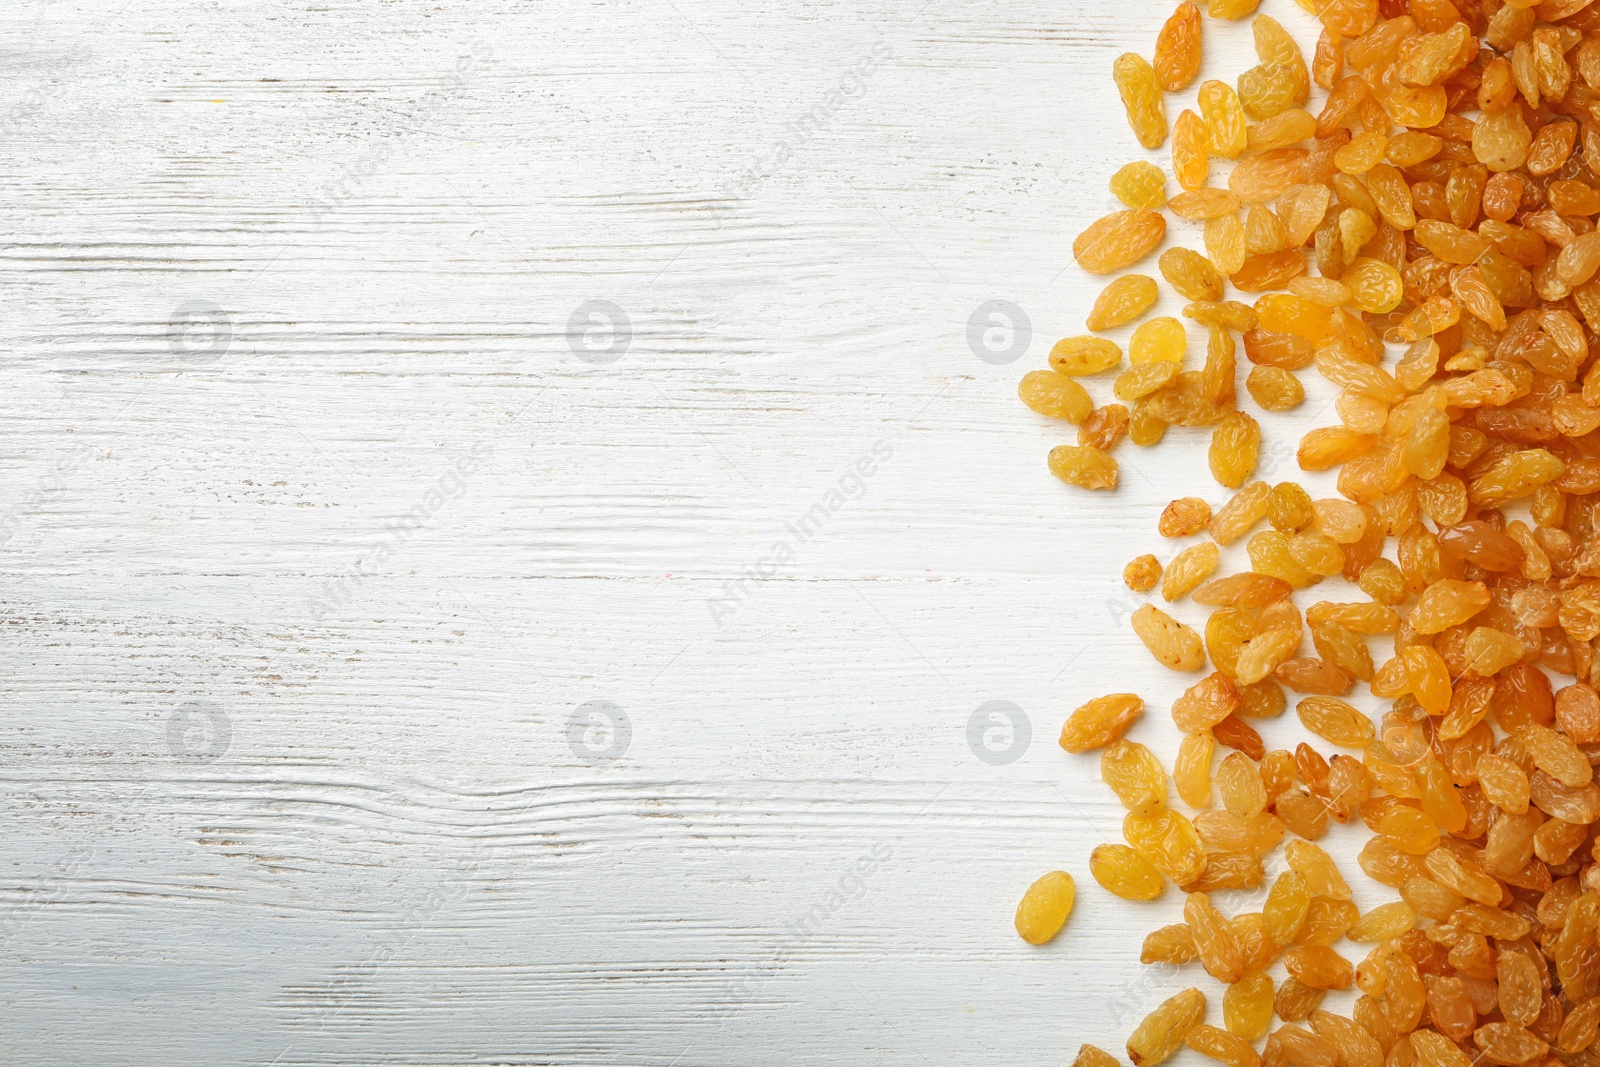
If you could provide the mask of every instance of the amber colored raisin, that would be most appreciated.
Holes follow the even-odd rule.
[[[1117,795],[1122,804],[1130,811],[1146,814],[1159,810],[1165,804],[1167,792],[1167,777],[1161,762],[1145,745],[1123,739],[1116,741],[1105,747],[1101,754],[1101,776]]]
[[[1549,1050],[1548,1043],[1522,1027],[1510,1022],[1496,1022],[1482,1025],[1473,1033],[1473,1041],[1488,1060],[1496,1064],[1525,1065],[1539,1062]]]
[[[1052,474],[1068,484],[1088,489],[1111,489],[1117,486],[1119,469],[1115,459],[1101,449],[1084,445],[1071,446],[1061,445],[1051,450],[1048,457],[1048,465]]]
[[[1225,487],[1236,489],[1243,485],[1256,468],[1261,440],[1259,424],[1250,416],[1242,412],[1235,411],[1222,420],[1214,430],[1209,455],[1210,468],[1214,477]]]
[[[1162,253],[1158,261],[1159,270],[1168,283],[1182,295],[1193,301],[1219,301],[1223,294],[1223,283],[1221,275],[1211,261],[1190,249],[1175,246]]]
[[[1191,535],[1204,529],[1211,518],[1212,513],[1209,505],[1204,499],[1197,497],[1186,497],[1171,501],[1164,509],[1159,520],[1159,532],[1166,537],[1182,537]]]
[[[1371,1033],[1359,1024],[1319,1009],[1312,1012],[1310,1019],[1315,1033],[1333,1047],[1344,1067],[1380,1067],[1384,1058],[1383,1049]]]
[[[1187,334],[1181,322],[1171,317],[1160,317],[1141,324],[1135,331],[1129,343],[1129,358],[1133,364],[1144,364],[1163,361],[1182,364],[1187,347]]]
[[[1323,696],[1312,696],[1301,700],[1296,708],[1301,723],[1314,734],[1334,744],[1351,748],[1363,748],[1372,738],[1375,731],[1370,719],[1345,701]]]
[[[1224,82],[1212,80],[1202,83],[1198,91],[1198,106],[1210,137],[1209,145],[1212,152],[1230,159],[1237,159],[1247,148],[1246,118],[1235,90]]]
[[[1072,378],[1052,370],[1029,371],[1019,383],[1019,395],[1025,404],[1035,412],[1075,424],[1081,423],[1094,408],[1086,390]]]
[[[1292,372],[1281,368],[1257,365],[1253,367],[1247,376],[1246,387],[1250,394],[1264,410],[1275,412],[1292,410],[1304,400],[1305,393],[1302,385]]]
[[[1285,954],[1285,964],[1290,974],[1303,984],[1319,989],[1346,989],[1353,984],[1354,972],[1350,963],[1326,945],[1312,944],[1295,946]]]
[[[1247,1041],[1256,1041],[1267,1034],[1273,1015],[1274,987],[1271,978],[1261,971],[1247,974],[1224,991],[1223,1001],[1224,1025],[1229,1032]]]
[[[1141,145],[1148,149],[1158,148],[1166,139],[1167,125],[1163,94],[1156,74],[1149,63],[1136,53],[1128,52],[1118,57],[1113,66],[1113,76],[1127,114],[1128,121]]]
[[[1214,738],[1208,729],[1185,735],[1179,747],[1173,770],[1174,784],[1179,795],[1190,807],[1198,809],[1209,807],[1212,801],[1211,762],[1215,748]]]
[[[1073,253],[1080,266],[1093,274],[1112,273],[1141,259],[1160,244],[1166,233],[1166,222],[1162,215],[1147,210],[1129,209],[1106,216],[1092,224],[1073,242]]]
[[[1261,1058],[1249,1041],[1222,1028],[1202,1024],[1191,1029],[1185,1036],[1185,1043],[1194,1050],[1228,1067],[1261,1067]]]
[[[1178,92],[1188,87],[1199,71],[1202,51],[1202,21],[1199,9],[1193,2],[1183,2],[1165,24],[1157,39],[1153,66],[1158,84],[1166,92]]]
[[[1242,488],[1214,514],[1208,528],[1214,540],[1224,546],[1235,541],[1266,516],[1271,487],[1266,482],[1254,482]]]
[[[1098,297],[1086,321],[1086,327],[1092,331],[1109,330],[1137,319],[1155,304],[1159,296],[1158,284],[1147,275],[1129,274],[1120,277],[1108,284]],[[1120,361],[1121,352],[1118,348],[1117,359],[1106,363],[1091,373],[1114,366]]]
[[[1201,542],[1183,551],[1167,565],[1162,578],[1161,588],[1163,599],[1169,602],[1181,599],[1208,578],[1218,565],[1220,550],[1214,542]]]
[[[1119,1062],[1115,1057],[1094,1045],[1086,1043],[1082,1045],[1071,1067],[1119,1067]]]
[[[1075,886],[1072,877],[1064,871],[1053,871],[1036,880],[1025,893],[1016,910],[1015,927],[1024,940],[1035,945],[1047,943],[1057,935],[1065,923],[1072,909],[1075,896]]]
[[[1290,1023],[1305,1021],[1318,1008],[1327,991],[1323,989],[1306,986],[1291,976],[1280,985],[1274,999],[1274,1011],[1280,1019]]]
[[[1140,962],[1147,964],[1158,962],[1180,964],[1192,961],[1198,955],[1190,929],[1184,922],[1157,929],[1146,936],[1141,947]]]
[[[1278,876],[1269,892],[1263,908],[1268,934],[1274,941],[1284,945],[1293,943],[1303,924],[1311,901],[1312,895],[1303,877],[1291,869]]]
[[[1113,403],[1094,408],[1078,427],[1078,443],[1104,451],[1110,451],[1128,434],[1131,422],[1130,410],[1122,404]]]
[[[1416,926],[1417,918],[1415,911],[1403,901],[1393,901],[1373,908],[1360,918],[1345,934],[1350,940],[1358,942],[1375,942],[1397,937]]]
[[[1174,174],[1180,184],[1185,190],[1194,191],[1205,187],[1210,172],[1209,155],[1209,133],[1202,119],[1194,111],[1186,109],[1181,112],[1172,129],[1171,157]]]
[[[1082,752],[1105,746],[1121,738],[1143,712],[1143,700],[1134,694],[1115,694],[1093,699],[1076,709],[1064,724],[1060,740],[1061,747],[1069,752]]]
[[[1110,181],[1110,188],[1113,194],[1129,208],[1153,210],[1159,210],[1167,204],[1166,178],[1159,168],[1145,161],[1136,161],[1125,165],[1114,174]]]
[[[1192,932],[1202,965],[1212,977],[1225,983],[1237,982],[1244,972],[1244,963],[1242,953],[1228,921],[1210,902],[1206,893],[1189,893],[1184,906],[1184,917]]]
[[[1126,565],[1123,574],[1124,582],[1130,590],[1141,593],[1153,590],[1161,578],[1162,568],[1157,558],[1152,554],[1146,554],[1135,558]]]
[[[1137,1025],[1127,1041],[1127,1053],[1134,1067],[1146,1067],[1163,1062],[1179,1049],[1190,1031],[1202,1023],[1205,1016],[1206,1000],[1200,990],[1192,988],[1183,991],[1163,1002]]]
[[[1131,813],[1124,818],[1123,831],[1125,840],[1150,864],[1167,877],[1181,885],[1193,882],[1204,872],[1207,858],[1203,843],[1194,825],[1181,814],[1169,808],[1147,815]]]
[[[1140,901],[1154,900],[1161,895],[1165,885],[1164,877],[1130,846],[1117,844],[1098,845],[1090,855],[1090,871],[1096,882],[1108,891],[1121,898]]]
[[[1130,621],[1136,633],[1157,661],[1172,670],[1183,672],[1196,670],[1205,663],[1205,657],[1200,636],[1191,628],[1151,605],[1147,604],[1134,611]]]

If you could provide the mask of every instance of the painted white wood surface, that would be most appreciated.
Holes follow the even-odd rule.
[[[1121,821],[1090,757],[1067,757],[1054,743],[1064,713],[1090,695],[1136,685],[1156,709],[1135,735],[1170,756],[1177,742],[1162,710],[1182,684],[1157,673],[1127,631],[1122,562],[1157,545],[1158,508],[1184,491],[1216,498],[1200,433],[1176,431],[1154,452],[1123,447],[1123,490],[1091,497],[1050,480],[1043,455],[1069,436],[1016,403],[1015,380],[1080,323],[1098,285],[1070,264],[1071,237],[1113,205],[1105,179],[1137,154],[1108,79],[1117,52],[1150,49],[1166,5],[958,0],[775,3],[535,0],[11,0],[0,8],[0,184],[5,223],[0,422],[0,568],[4,583],[0,1062],[23,1064],[1034,1064],[1068,1062],[1082,1040],[1117,1049],[1135,1018],[1186,978],[1141,970],[1137,942],[1179,903],[1133,909],[1092,885],[1086,857]],[[1069,936],[1032,950],[1010,931],[1013,903],[1034,876],[1059,866],[1080,879]],[[977,359],[968,320],[996,299],[1023,309],[1030,322],[1009,365]],[[1292,441],[1330,399],[1314,382],[1304,411],[1268,422],[1267,474],[1292,469]],[[1250,62],[1248,27],[1211,24],[1206,75],[1230,78]],[[988,701],[1014,702],[1028,737],[977,721],[993,752],[968,745],[973,714]],[[627,338],[580,314],[596,300],[625,311]],[[597,706],[626,716],[625,736],[590,723]],[[1282,0],[1266,9],[1306,34],[1307,19]]]

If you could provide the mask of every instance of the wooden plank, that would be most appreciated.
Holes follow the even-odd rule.
[[[1154,517],[1171,496],[1214,490],[1198,430],[1125,458],[1117,495],[1072,494],[1046,475],[1043,456],[1072,433],[1020,409],[1014,382],[1080,323],[1099,285],[1071,266],[1071,237],[1114,204],[1104,183],[1134,148],[1107,74],[1115,54],[1151,45],[1164,13],[1135,6],[883,0],[875,5],[465,0],[135,0],[114,6],[15,0],[0,11],[5,386],[0,392],[0,568],[6,579],[0,936],[9,1010],[0,1055],[13,1063],[703,1065],[1064,1061],[1086,1040],[1114,1050],[1145,1009],[1190,979],[1136,964],[1142,932],[1177,915],[1176,897],[1134,910],[1091,884],[1086,855],[1121,819],[1090,757],[1066,757],[1054,743],[1063,716],[1085,697],[1138,684],[1153,709],[1135,734],[1170,758],[1178,739],[1162,713],[1184,682],[1154,673],[1128,629],[1122,563],[1158,545]],[[1061,866],[1081,883],[1070,937],[1032,950],[1010,931],[1014,902],[1033,877]],[[1310,381],[1306,409],[1271,423],[1267,471],[1289,472],[1296,437],[1332,398]],[[1251,62],[1248,25],[1209,26],[1208,76],[1229,77]],[[1274,744],[1298,738],[1293,717],[1265,727]],[[1304,35],[1310,20],[1286,3],[1273,12]]]

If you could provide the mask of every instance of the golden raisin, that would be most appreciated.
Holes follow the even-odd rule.
[[[1145,161],[1136,161],[1127,164],[1115,173],[1110,181],[1111,192],[1128,207],[1134,209],[1161,210],[1167,203],[1166,177],[1159,168]]]
[[[1053,871],[1041,877],[1031,885],[1017,906],[1015,927],[1024,940],[1035,945],[1047,943],[1056,936],[1064,925],[1072,909],[1075,896],[1075,885],[1071,876],[1064,871]]]
[[[1265,411],[1280,412],[1291,410],[1304,401],[1304,387],[1292,372],[1278,367],[1253,366],[1247,376],[1246,387],[1251,396]]]
[[[1253,418],[1242,412],[1234,411],[1223,419],[1214,430],[1209,455],[1209,462],[1212,474],[1223,486],[1236,489],[1243,485],[1256,468],[1261,438],[1259,426]]]
[[[1166,222],[1162,215],[1147,210],[1129,209],[1106,216],[1092,224],[1074,241],[1073,252],[1078,264],[1091,273],[1100,274],[1110,273],[1137,262],[1161,243],[1166,233]]]
[[[1163,26],[1157,39],[1153,66],[1159,87],[1166,92],[1177,92],[1187,88],[1196,76],[1200,66],[1202,50],[1202,19],[1198,8],[1193,2],[1183,2]]]
[[[1087,489],[1110,489],[1116,487],[1118,479],[1118,467],[1115,459],[1100,449],[1088,446],[1063,446],[1055,447],[1049,454],[1048,463],[1051,473],[1064,482]]]
[[[1161,579],[1162,568],[1157,558],[1152,554],[1146,554],[1138,557],[1128,563],[1124,570],[1124,581],[1130,590],[1141,593],[1151,591]]]
[[[1159,532],[1166,537],[1179,537],[1188,536],[1205,529],[1212,516],[1211,508],[1204,499],[1196,497],[1186,497],[1171,501],[1162,512],[1159,522]]]
[[[1143,700],[1134,694],[1114,694],[1091,700],[1075,710],[1064,724],[1060,740],[1061,747],[1069,752],[1082,752],[1107,745],[1121,738],[1143,712]]]
[[[1146,901],[1155,899],[1162,894],[1165,884],[1163,876],[1130,846],[1114,844],[1096,846],[1090,856],[1090,873],[1101,886],[1118,897],[1130,900]]]
[[[1167,128],[1163,94],[1156,74],[1149,63],[1136,53],[1128,52],[1118,57],[1113,66],[1113,76],[1126,111],[1129,124],[1142,146],[1149,150],[1159,147],[1166,140]]]
[[[1146,275],[1130,274],[1118,278],[1106,286],[1097,299],[1085,325],[1092,331],[1109,330],[1137,319],[1155,304],[1159,295],[1157,283]],[[1117,359],[1105,364],[1097,369],[1103,370],[1120,362],[1121,354],[1118,348]]]
[[[1206,999],[1199,989],[1189,988],[1166,1000],[1140,1022],[1128,1039],[1127,1046],[1128,1056],[1134,1067],[1151,1067],[1166,1060],[1181,1047],[1189,1032],[1201,1023],[1205,1017]]]

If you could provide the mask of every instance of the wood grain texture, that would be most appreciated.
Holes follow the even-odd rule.
[[[0,922],[6,1011],[0,1058],[12,1064],[1033,1064],[1068,1061],[1083,1040],[1117,1050],[1135,1018],[1189,978],[1139,968],[1137,942],[1179,903],[1132,909],[1092,886],[1086,856],[1121,820],[1091,757],[1065,757],[1053,740],[1067,709],[1136,681],[1158,712],[1182,687],[1150,666],[1128,629],[1122,562],[1151,549],[1160,505],[1189,491],[1217,499],[1197,431],[1125,457],[1117,495],[1074,494],[1048,478],[1043,456],[1064,434],[1019,407],[1014,381],[1080,324],[1097,286],[1071,265],[1071,237],[1112,204],[1104,182],[1135,148],[1108,78],[1116,53],[1149,47],[1166,12],[1155,5],[887,0],[865,5],[483,0],[12,0],[0,9],[5,388],[0,390],[0,570],[5,578]],[[1033,950],[1010,931],[1021,889],[1052,867],[1080,879],[1071,936]],[[974,311],[997,299],[1028,315],[1015,363],[983,362],[968,340]],[[1268,473],[1292,470],[1292,442],[1332,398],[1312,381],[1305,409],[1269,423]],[[1248,26],[1212,25],[1206,75],[1228,78],[1250,63]],[[1019,708],[1026,740],[974,712],[997,699]],[[1154,713],[1136,735],[1170,758],[1178,738]],[[573,316],[601,300],[623,320]]]

